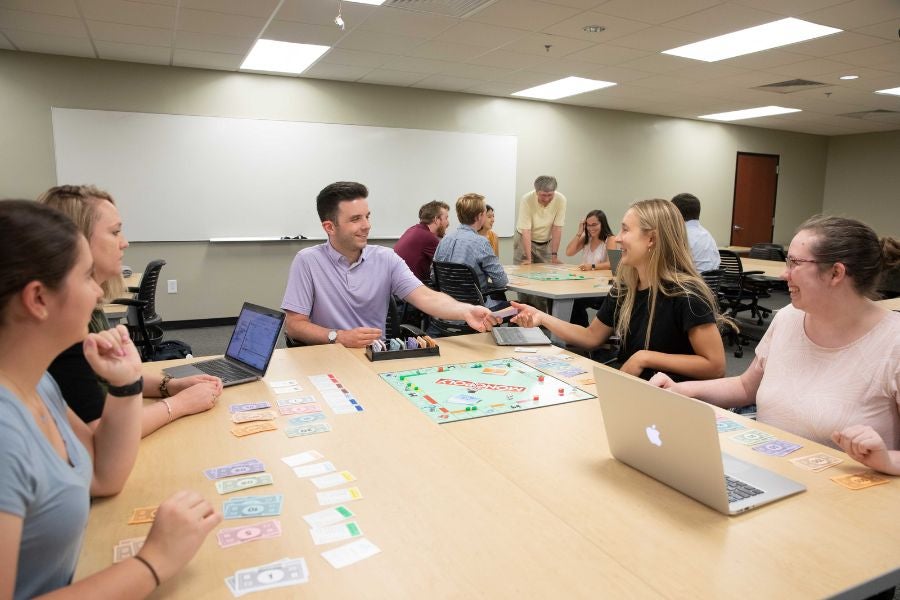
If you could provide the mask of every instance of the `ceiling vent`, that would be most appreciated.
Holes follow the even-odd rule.
[[[432,14],[460,18],[467,18],[498,0],[388,0],[381,6],[388,6],[426,14]]]
[[[893,123],[900,123],[900,111],[896,111],[883,109],[873,109],[875,110],[870,110],[846,113],[837,116],[861,119],[873,121]]]
[[[800,79],[791,80],[773,83],[755,87],[754,89],[779,93],[786,94],[792,93],[800,91],[825,87],[829,87],[829,84],[813,81]]]

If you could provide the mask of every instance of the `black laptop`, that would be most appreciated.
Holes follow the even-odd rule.
[[[163,372],[175,378],[204,374],[214,375],[222,379],[224,387],[257,380],[264,376],[278,340],[285,317],[283,312],[248,303],[244,303],[227,348],[224,357],[163,369]]]

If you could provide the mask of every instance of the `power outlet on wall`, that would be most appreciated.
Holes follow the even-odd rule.
[[[179,291],[178,290],[177,280],[167,280],[167,290],[169,294],[175,294]]]

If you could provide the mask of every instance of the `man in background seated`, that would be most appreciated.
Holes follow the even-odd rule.
[[[419,223],[408,228],[394,246],[394,252],[404,260],[414,275],[424,282],[430,279],[431,264],[435,251],[449,224],[449,205],[444,202],[435,200],[427,203],[420,207],[418,215]]]
[[[460,225],[457,230],[443,238],[437,248],[434,257],[435,261],[465,264],[471,267],[477,275],[479,286],[486,298],[487,306],[493,309],[509,305],[505,300],[487,297],[492,289],[506,287],[508,278],[498,258],[487,239],[478,233],[487,218],[485,198],[478,194],[470,193],[459,198],[456,203],[456,211]]]
[[[340,343],[348,347],[364,347],[383,336],[391,294],[409,302],[426,313],[445,320],[464,320],[471,328],[481,331],[488,329],[496,322],[486,307],[464,304],[428,288],[411,272],[406,263],[389,248],[366,245],[371,226],[367,187],[357,182],[336,182],[324,188],[317,197],[317,210],[328,239],[325,243],[300,250],[292,262],[282,307],[287,313],[285,328],[289,337],[306,344]]]
[[[702,226],[699,221],[701,207],[699,199],[691,193],[681,193],[672,198],[672,203],[678,208],[685,222],[689,244],[696,270],[701,273],[718,269],[720,264],[720,257],[717,243],[707,229]]]

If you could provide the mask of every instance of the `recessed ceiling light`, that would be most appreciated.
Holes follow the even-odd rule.
[[[511,94],[513,96],[552,100],[579,94],[616,85],[616,83],[599,80],[595,80],[578,77],[568,77],[562,79],[519,91]]]
[[[331,48],[326,46],[293,43],[260,39],[255,44],[241,66],[241,70],[282,73],[300,74]]]
[[[875,93],[882,94],[895,95],[900,96],[900,87],[895,87],[897,88],[893,88],[875,91]]]
[[[776,106],[767,106],[755,108],[714,114],[702,115],[697,118],[724,121],[732,121],[739,120],[797,112],[801,110]]]
[[[595,33],[605,31],[606,27],[599,25],[590,25],[583,27],[584,32]]]
[[[709,62],[712,62],[796,43],[841,32],[841,29],[824,26],[793,18],[786,18],[781,20],[753,27],[664,51],[662,53]]]
[[[840,76],[839,80],[854,80],[859,78],[859,76],[857,75],[843,75],[845,76]]]

